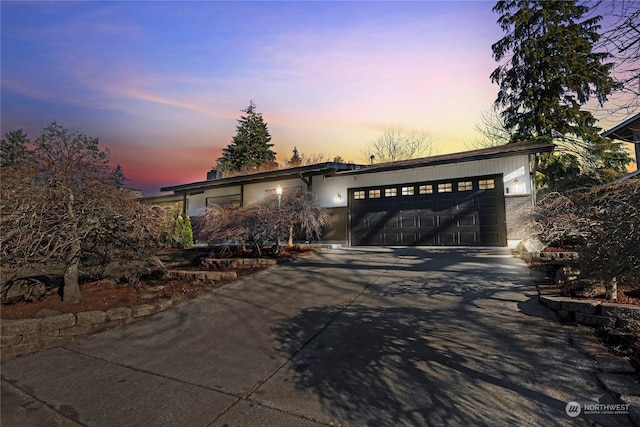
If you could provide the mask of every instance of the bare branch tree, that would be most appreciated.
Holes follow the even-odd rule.
[[[606,185],[587,189],[579,189],[564,193],[550,193],[540,200],[534,209],[521,217],[525,235],[537,237],[545,244],[561,247],[572,246],[581,256],[576,262],[582,273],[599,279],[612,280],[627,277],[640,278],[640,245],[640,228],[638,224],[640,217],[640,179],[628,179]]]
[[[279,246],[278,239],[288,235],[288,242],[291,246],[296,235],[307,240],[319,238],[323,230],[329,223],[329,215],[317,202],[312,193],[299,191],[292,191],[283,193],[279,204],[276,195],[268,197],[260,203],[254,203],[239,207],[215,205],[208,208],[201,221],[201,234],[206,236],[209,244],[226,246],[235,245],[241,245],[245,251],[247,243],[252,246],[260,253],[267,242],[275,242]]]
[[[379,137],[363,149],[362,152],[368,162],[372,156],[379,162],[388,162],[423,157],[427,157],[432,155],[434,150],[434,142],[427,132],[415,129],[405,129],[398,127],[392,127],[387,130]]]
[[[598,46],[599,50],[608,52],[612,57],[614,66],[611,74],[620,84],[617,92],[609,98],[603,109],[603,114],[614,114],[621,119],[636,113],[640,110],[640,3],[636,0],[616,0],[610,1],[594,0],[592,4],[592,10],[602,14],[606,18],[602,21],[601,38]]]
[[[480,121],[476,123],[474,127],[479,136],[466,146],[471,149],[477,149],[493,147],[507,144],[512,141],[513,133],[504,124],[499,111],[495,108],[490,109],[490,110],[482,112],[481,115]]]
[[[0,209],[0,250],[3,260],[3,266],[15,269],[40,264],[51,260],[62,261],[65,267],[63,297],[64,303],[75,303],[80,301],[79,277],[82,257],[88,251],[100,249],[114,253],[139,253],[140,249],[154,244],[157,236],[158,212],[132,199],[126,191],[115,187],[108,164],[108,152],[99,148],[97,139],[69,131],[53,122],[43,132],[36,142],[34,149],[26,154],[22,161],[4,168],[0,188],[1,192]]]

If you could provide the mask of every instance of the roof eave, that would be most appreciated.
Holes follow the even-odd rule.
[[[218,187],[225,187],[245,184],[257,181],[277,180],[301,176],[309,176],[313,175],[334,173],[339,170],[347,170],[354,169],[361,166],[354,164],[347,164],[328,162],[322,164],[270,171],[246,175],[242,175],[214,180],[209,180],[167,187],[162,187],[160,191],[186,192]]]
[[[615,135],[618,131],[622,130],[628,126],[632,123],[637,120],[640,120],[640,113],[639,113],[626,120],[622,123],[618,125],[613,128],[606,131],[601,134],[604,137],[610,137],[615,139]]]

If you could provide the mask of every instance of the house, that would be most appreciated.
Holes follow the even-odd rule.
[[[162,188],[171,200],[182,200],[185,213],[192,217],[202,215],[208,205],[233,203],[244,204],[259,201],[279,187],[285,191],[300,189],[312,192],[331,215],[333,225],[322,237],[322,241],[350,245],[456,245],[507,246],[507,239],[518,239],[513,226],[516,213],[521,208],[535,203],[532,166],[534,157],[541,153],[553,151],[555,145],[530,141],[470,151],[395,162],[366,165],[347,164],[331,162],[220,179],[218,174],[210,172],[207,180]]]
[[[602,136],[634,144],[635,148],[635,158],[637,169],[640,168],[640,112],[615,127],[602,133]]]

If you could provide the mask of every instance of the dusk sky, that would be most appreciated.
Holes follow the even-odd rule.
[[[160,187],[203,180],[235,133],[238,118],[252,99],[268,124],[279,162],[290,157],[294,146],[305,155],[339,156],[357,163],[366,162],[361,150],[390,126],[427,130],[440,154],[464,150],[477,136],[473,126],[494,102],[498,88],[488,77],[496,66],[490,46],[504,35],[496,23],[498,16],[491,11],[495,2],[356,2],[1,2],[1,134],[21,127],[34,140],[44,126],[55,121],[65,127],[100,139],[100,145],[110,149],[113,164],[121,164],[132,188],[142,189],[147,195],[159,192]]]

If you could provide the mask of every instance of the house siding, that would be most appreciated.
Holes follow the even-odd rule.
[[[312,183],[311,188],[321,206],[328,209],[332,218],[332,228],[323,236],[323,240],[348,242],[348,189],[463,178],[476,176],[499,175],[503,177],[504,185],[507,234],[509,239],[519,238],[514,224],[517,213],[524,206],[532,205],[529,153],[518,155],[437,165],[421,166],[392,170],[361,170],[353,172],[340,172],[330,175],[317,175],[310,178]],[[219,198],[225,200],[223,196],[235,197],[239,200],[241,194],[243,204],[253,203],[262,200],[279,185],[284,189],[308,189],[306,182],[299,178],[277,180],[272,179],[219,188],[208,189],[199,194],[188,195],[188,212],[190,216],[199,216],[204,213],[208,198]]]

